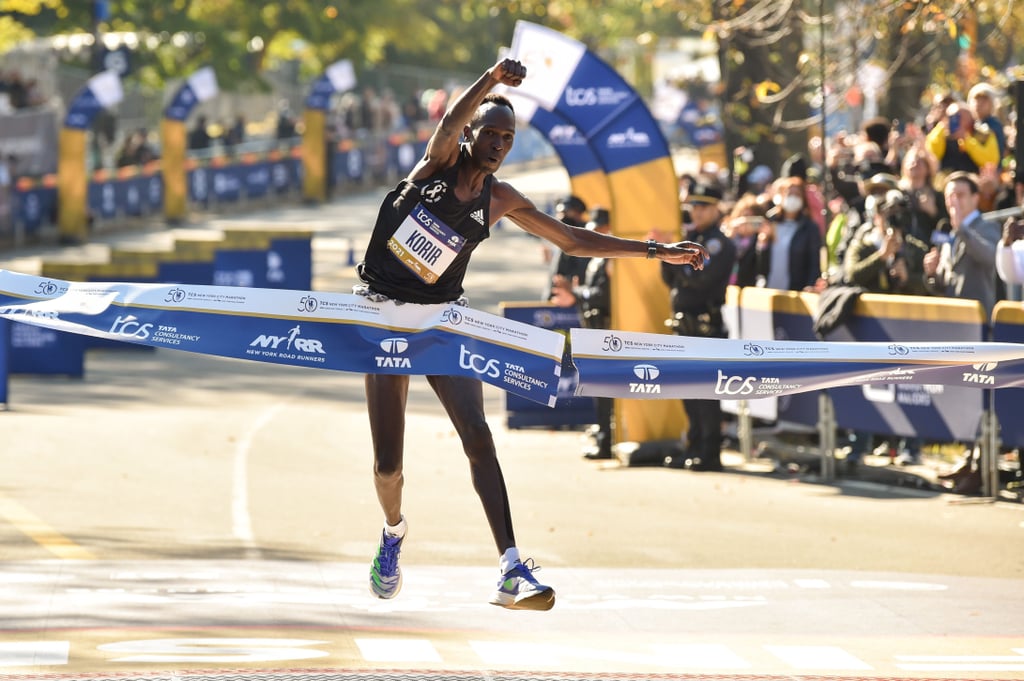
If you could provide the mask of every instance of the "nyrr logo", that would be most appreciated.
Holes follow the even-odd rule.
[[[579,145],[586,144],[586,139],[580,134],[574,125],[555,125],[549,130],[548,137],[550,142],[555,146],[574,145]]]
[[[489,359],[482,355],[473,353],[463,345],[460,345],[460,354],[459,363],[461,368],[466,369],[483,376],[488,376],[495,379],[500,376],[500,366],[498,360],[494,359]]]
[[[963,371],[962,378],[964,382],[979,385],[995,385],[995,376],[991,374],[998,366],[998,362],[989,362],[971,365],[974,372]]]
[[[629,382],[629,393],[656,394],[661,394],[661,384],[650,382],[657,380],[660,375],[660,371],[656,366],[649,364],[638,364],[633,367],[633,374],[643,382]]]
[[[890,344],[888,347],[889,355],[904,356],[909,354],[909,350],[906,346],[898,344]]]
[[[290,329],[287,336],[279,336],[261,335],[250,343],[250,347],[268,349],[278,351],[295,351],[311,354],[325,354],[321,341],[298,337],[302,329],[298,325]]]
[[[609,135],[607,145],[611,148],[638,147],[649,147],[651,142],[650,137],[645,131],[638,131],[630,126],[627,130]]]
[[[298,311],[308,313],[313,313],[319,308],[319,302],[314,296],[304,296],[299,300]]]
[[[753,394],[757,381],[756,377],[749,377],[729,376],[718,370],[715,390],[715,394],[732,396]]]
[[[407,338],[396,337],[381,340],[379,346],[386,356],[375,356],[376,365],[380,368],[411,368],[411,362],[409,358],[400,356],[407,351],[409,344]]]
[[[186,297],[186,291],[178,286],[169,290],[164,298],[164,302],[175,303],[181,303]]]
[[[149,323],[140,323],[137,317],[133,315],[126,316],[118,316],[110,328],[108,332],[120,336],[140,340],[149,339],[154,324]]]

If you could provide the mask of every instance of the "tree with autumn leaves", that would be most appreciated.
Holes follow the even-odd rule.
[[[132,77],[157,88],[206,64],[214,67],[223,90],[260,86],[265,72],[287,62],[298,66],[298,79],[310,81],[337,59],[350,59],[361,74],[382,64],[414,65],[473,73],[511,39],[516,20],[526,20],[550,26],[582,41],[614,64],[624,52],[641,56],[631,73],[640,92],[649,94],[649,75],[643,68],[661,41],[685,35],[702,35],[717,42],[722,79],[718,87],[728,145],[755,147],[760,158],[776,167],[789,152],[802,150],[810,133],[821,128],[820,108],[858,101],[857,71],[870,61],[883,70],[885,83],[879,114],[906,121],[918,115],[931,87],[963,92],[980,79],[1007,81],[1006,66],[1020,62],[1024,47],[1012,39],[1024,26],[1024,4],[995,0],[372,0],[355,2],[347,0],[106,0],[107,15],[97,22],[92,0],[0,0],[0,53],[36,36],[111,33],[137,36]]]

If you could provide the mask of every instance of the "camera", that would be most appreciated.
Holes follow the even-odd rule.
[[[883,198],[879,209],[888,227],[908,232],[913,223],[913,216],[910,197],[905,193],[899,190],[889,190]]]
[[[948,125],[948,129],[949,133],[955,133],[959,130],[961,122],[961,114],[958,112],[949,116]]]

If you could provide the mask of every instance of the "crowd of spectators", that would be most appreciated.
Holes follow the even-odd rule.
[[[1013,176],[1015,138],[1006,93],[987,83],[977,83],[963,95],[942,91],[907,124],[878,117],[867,120],[854,132],[837,132],[824,141],[818,137],[776,169],[759,161],[750,149],[738,149],[736,158],[742,171],[731,184],[723,169],[711,166],[682,179],[681,193],[698,184],[717,182],[724,192],[722,231],[735,243],[736,253],[731,282],[737,285],[822,293],[822,301],[843,291],[961,298],[979,301],[989,316],[997,301],[1016,297],[1013,252],[1024,252],[1024,223],[1015,217],[1012,229],[984,216],[987,212],[1020,206],[1022,186]],[[877,443],[870,433],[850,432],[848,471],[855,471],[863,455],[884,449],[900,463],[919,464],[922,441],[913,437]],[[971,493],[980,490],[980,470],[969,459],[947,482],[958,492]]]

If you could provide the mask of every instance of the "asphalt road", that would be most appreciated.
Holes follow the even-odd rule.
[[[558,674],[597,677],[661,674],[685,678],[1021,678],[1024,673],[1024,509],[1019,504],[966,502],[958,497],[853,481],[829,484],[759,471],[730,456],[723,474],[626,467],[583,461],[578,432],[506,429],[503,393],[485,386],[486,399],[508,486],[521,550],[543,567],[537,576],[558,590],[558,604],[550,613],[505,612],[485,603],[496,578],[496,556],[454,432],[423,380],[413,380],[407,425],[405,588],[392,603],[371,599],[364,581],[382,521],[370,478],[369,438],[360,376],[172,352],[92,351],[87,355],[85,379],[15,376],[10,382],[10,410],[2,413],[4,474],[0,487],[0,678],[341,678],[354,675],[486,678]],[[340,198],[322,208],[296,207],[241,216],[231,222],[275,221],[314,228],[314,289],[346,291],[356,280],[350,263],[366,240],[381,193]],[[477,251],[467,284],[472,306],[497,313],[501,301],[537,300],[544,278],[541,243],[508,224]],[[549,170],[515,176],[513,182],[542,204],[565,188],[565,173]],[[31,272],[49,249],[0,254],[0,268]],[[160,243],[169,233],[152,229],[101,241]],[[193,227],[216,228],[215,219]]]

